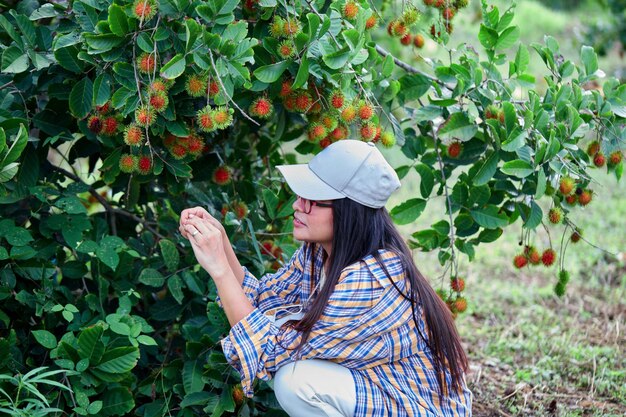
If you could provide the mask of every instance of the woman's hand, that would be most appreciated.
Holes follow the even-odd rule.
[[[228,272],[232,272],[230,268],[229,262],[224,248],[222,232],[216,227],[210,219],[216,220],[211,216],[209,220],[192,214],[188,219],[182,228],[181,233],[189,239],[198,263],[211,275],[214,280],[218,280],[225,276]]]
[[[222,224],[210,214],[209,215],[208,211],[201,207],[195,207],[186,209],[181,212],[179,229],[181,233],[186,239],[190,238],[187,234],[187,232],[184,226],[189,222],[189,220],[195,217],[199,217],[201,219],[209,221],[211,225],[218,229],[225,237],[226,235],[225,229]],[[224,243],[228,242],[227,238]]]

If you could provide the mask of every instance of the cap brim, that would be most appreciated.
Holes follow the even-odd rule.
[[[281,165],[277,167],[294,193],[299,196],[311,200],[331,200],[343,198],[346,196],[331,187],[323,181],[309,168],[308,164],[296,164],[294,165]]]

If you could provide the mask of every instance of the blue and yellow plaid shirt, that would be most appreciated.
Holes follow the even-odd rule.
[[[221,342],[227,361],[241,373],[243,392],[250,398],[253,394],[252,386],[256,377],[268,381],[280,367],[295,360],[316,358],[329,360],[347,367],[351,371],[356,384],[357,402],[355,416],[471,416],[472,393],[464,386],[463,391],[439,398],[437,379],[430,350],[419,336],[413,320],[410,302],[400,295],[374,257],[370,255],[343,270],[325,309],[297,358],[295,348],[301,340],[301,333],[285,326],[277,328],[268,316],[279,307],[308,300],[311,292],[319,281],[323,263],[323,248],[314,244],[303,244],[283,268],[258,280],[246,270],[243,288],[255,310],[235,325]],[[405,291],[404,271],[399,257],[391,251],[380,250],[380,254],[390,275],[400,289]],[[420,313],[419,329],[423,335],[427,335],[424,320]],[[315,276],[311,276],[311,265],[315,262]]]

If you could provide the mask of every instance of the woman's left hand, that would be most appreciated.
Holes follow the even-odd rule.
[[[219,279],[226,275],[230,269],[227,257],[223,247],[221,231],[213,225],[208,220],[198,217],[194,217],[189,219],[184,227],[186,230],[196,258],[201,266],[211,275],[214,280]]]

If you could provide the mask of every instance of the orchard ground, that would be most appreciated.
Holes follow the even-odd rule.
[[[507,230],[498,241],[476,247],[476,259],[470,264],[465,255],[460,255],[459,272],[465,279],[468,310],[457,318],[456,322],[470,360],[469,384],[475,395],[474,412],[477,416],[623,416],[626,410],[626,360],[623,349],[626,344],[626,243],[623,230],[626,216],[626,184],[600,170],[595,170],[595,199],[589,206],[572,214],[572,221],[584,230],[583,237],[593,244],[615,254],[611,255],[582,241],[569,245],[565,259],[565,267],[572,275],[564,298],[557,297],[553,290],[557,277],[557,267],[532,266],[518,271],[512,264],[513,257],[522,251],[518,243],[522,223]],[[415,251],[415,259],[418,266],[436,288],[449,286],[449,275],[441,277],[443,270],[438,261],[436,252],[426,253]],[[426,228],[445,211],[444,196],[430,199],[426,209],[416,223],[400,227],[407,239],[416,230]],[[403,186],[388,206],[419,194],[419,174],[412,172],[403,181]],[[548,226],[555,250],[559,251],[564,226]],[[541,226],[534,239],[535,244],[541,251],[549,246],[547,234]],[[403,156],[394,154],[388,157],[400,164]]]

